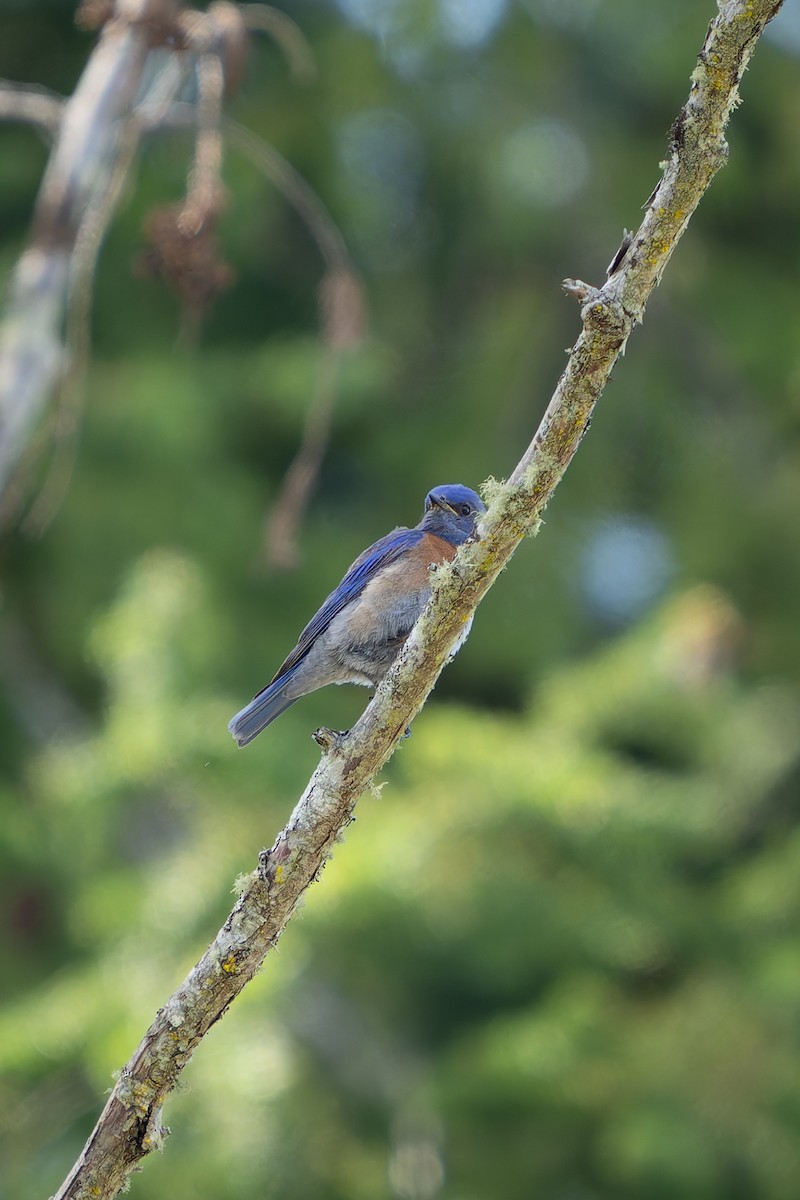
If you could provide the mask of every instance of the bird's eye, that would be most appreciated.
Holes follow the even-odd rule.
[[[472,512],[472,508],[469,504],[465,503],[460,506],[460,512],[462,516],[468,516]]]

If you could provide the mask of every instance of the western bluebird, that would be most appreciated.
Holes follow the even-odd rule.
[[[326,685],[348,683],[375,686],[382,680],[401,648],[430,596],[429,567],[453,559],[457,548],[473,534],[478,515],[487,510],[477,494],[463,485],[441,485],[428,492],[422,519],[415,528],[398,527],[361,554],[300,635],[300,639],[268,685],[230,721],[228,728],[240,747],[246,745],[297,699]],[[460,648],[469,633],[471,618],[455,649]]]

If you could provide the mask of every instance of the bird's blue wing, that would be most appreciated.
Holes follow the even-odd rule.
[[[388,534],[364,551],[353,563],[343,579],[301,633],[297,644],[273,677],[273,683],[297,665],[306,655],[316,640],[330,625],[336,615],[361,594],[367,585],[379,572],[421,541],[426,533],[418,528],[409,529],[400,527]]]

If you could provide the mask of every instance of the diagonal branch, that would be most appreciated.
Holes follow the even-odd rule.
[[[317,878],[351,816],[359,796],[390,757],[397,742],[430,693],[466,620],[509,560],[524,535],[536,531],[541,514],[581,442],[599,396],[697,204],[727,155],[723,130],[738,99],[738,85],[765,24],[781,7],[781,0],[722,0],[719,13],[709,28],[692,81],[690,96],[672,128],[668,161],[639,229],[615,257],[608,281],[598,290],[570,280],[567,287],[581,298],[583,327],[536,435],[508,482],[494,486],[478,540],[462,548],[453,563],[437,572],[431,600],[398,659],[360,720],[347,737],[318,730],[324,756],[273,848],[261,854],[259,870],[246,879],[239,900],[210,947],[161,1010],[123,1071],[93,1132],[56,1199],[115,1196],[138,1161],[162,1142],[161,1106],[200,1041],[259,968],[309,885]]]

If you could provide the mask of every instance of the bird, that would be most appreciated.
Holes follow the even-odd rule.
[[[327,685],[350,683],[374,687],[381,681],[401,649],[430,595],[429,567],[452,560],[459,546],[473,536],[479,516],[487,510],[476,492],[461,484],[444,484],[433,488],[426,496],[422,518],[414,528],[399,526],[369,547],[352,564],[345,575],[301,633],[297,643],[271,680],[229,723],[228,728],[239,747],[244,747],[301,697]],[[452,653],[464,643],[471,627],[471,617]]]

